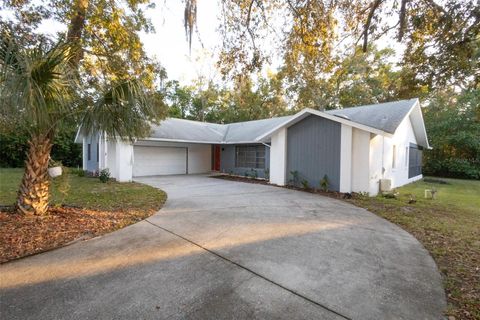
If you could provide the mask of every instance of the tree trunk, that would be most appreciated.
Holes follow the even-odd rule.
[[[73,15],[69,23],[67,38],[68,42],[77,46],[77,51],[71,61],[73,68],[77,69],[79,63],[83,56],[83,53],[81,43],[82,34],[84,30],[85,26],[87,10],[89,5],[89,0],[75,0],[74,9]]]
[[[27,153],[27,158],[25,162],[25,170],[18,193],[16,208],[17,213],[39,215],[46,215],[49,201],[49,193],[50,179],[48,173],[48,166],[52,144],[52,140],[49,136],[43,135],[38,136],[34,136],[28,141],[29,149]]]

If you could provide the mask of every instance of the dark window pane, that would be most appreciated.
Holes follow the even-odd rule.
[[[235,166],[243,168],[261,168],[261,169],[265,168],[265,146],[236,146],[236,155]]]

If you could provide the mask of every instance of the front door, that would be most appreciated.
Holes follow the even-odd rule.
[[[214,165],[213,167],[214,171],[220,171],[220,167],[221,151],[221,146],[217,145],[215,145],[214,148]]]

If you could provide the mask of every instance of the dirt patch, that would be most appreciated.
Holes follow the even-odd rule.
[[[49,209],[48,215],[44,216],[28,216],[15,214],[3,207],[0,212],[0,263],[4,263],[8,261],[57,248],[68,244],[75,241],[85,240],[94,237],[111,232],[144,219],[152,215],[157,210],[136,211],[132,210],[126,211],[99,211],[89,210],[72,207],[54,207]]]

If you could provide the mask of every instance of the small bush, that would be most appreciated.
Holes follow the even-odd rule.
[[[320,181],[320,186],[323,191],[326,192],[328,191],[330,183],[327,175],[325,174],[323,178]]]
[[[290,179],[289,182],[290,184],[294,186],[298,186],[300,182],[300,175],[298,171],[296,170],[292,171],[290,173],[292,177],[291,181]]]
[[[310,187],[308,181],[304,179],[304,180],[301,181],[301,182],[303,189],[309,189]]]
[[[267,167],[264,171],[264,175],[266,180],[270,180],[270,177],[269,170]]]
[[[255,169],[251,169],[251,173],[250,177],[254,178],[255,179],[259,178],[258,177],[258,173]]]
[[[109,181],[110,177],[110,172],[108,168],[104,168],[106,169],[102,169],[99,174],[99,180],[103,183],[105,183]]]

